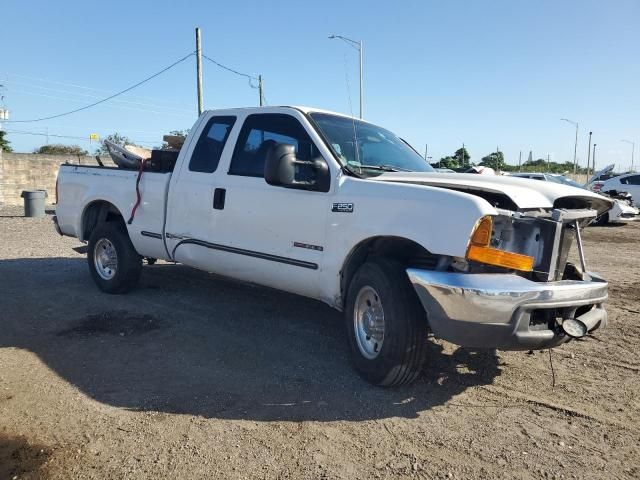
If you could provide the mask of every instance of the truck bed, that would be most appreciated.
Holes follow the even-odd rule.
[[[106,201],[114,204],[123,217],[128,220],[137,198],[136,189],[137,171],[114,168],[88,166],[62,165],[59,172],[57,190],[59,194],[56,209],[57,220],[62,233],[87,242],[82,227],[85,213],[95,201]],[[163,241],[158,241],[163,235],[166,207],[165,203],[172,173],[160,173],[144,171],[139,186],[141,201],[132,223],[127,225],[130,237],[137,251],[142,255],[157,258],[167,257]]]

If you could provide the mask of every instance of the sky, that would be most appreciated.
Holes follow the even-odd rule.
[[[578,162],[586,166],[589,130],[593,132],[597,166],[615,163],[621,170],[630,166],[632,146],[621,139],[636,141],[636,166],[640,159],[640,0],[567,0],[333,1],[132,1],[88,2],[84,1],[0,0],[0,95],[12,121],[45,117],[82,107],[139,82],[195,50],[195,26],[201,27],[203,54],[242,73],[263,76],[268,105],[305,105],[358,115],[358,52],[340,40],[327,38],[333,33],[364,42],[364,118],[394,131],[423,153],[426,145],[432,161],[451,154],[464,143],[476,163],[499,146],[508,163],[517,164],[520,150],[525,161],[532,149],[534,158],[573,162],[575,127],[560,118],[579,122]],[[46,143],[57,143],[78,144],[92,151],[97,145],[87,139],[92,132],[103,137],[117,131],[144,145],[160,145],[163,133],[189,128],[197,117],[196,62],[193,56],[163,74],[118,98],[78,113],[47,121],[26,123],[1,122],[15,151],[29,152]],[[206,109],[257,106],[259,96],[248,80],[204,61],[204,103]]]

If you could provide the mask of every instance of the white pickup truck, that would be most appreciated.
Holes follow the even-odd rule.
[[[579,229],[613,206],[611,201],[593,192],[553,183],[486,175],[437,173],[407,143],[386,129],[344,115],[302,107],[266,107],[205,111],[190,131],[171,172],[152,172],[114,168],[62,165],[59,172],[55,223],[58,232],[88,243],[88,266],[97,286],[107,293],[123,293],[133,288],[141,275],[143,259],[164,259],[234,278],[318,299],[345,313],[347,332],[355,367],[364,378],[377,385],[390,386],[410,382],[417,377],[425,360],[428,333],[462,346],[513,350],[550,348],[604,326],[608,319],[602,304],[607,298],[608,284],[586,268]],[[567,260],[571,244],[576,245],[579,260],[575,265]],[[136,202],[136,180],[142,198],[134,217],[131,213]]]

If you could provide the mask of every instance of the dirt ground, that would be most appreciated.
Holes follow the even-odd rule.
[[[350,364],[340,315],[319,302],[223,279],[168,263],[145,267],[140,288],[125,296],[110,296],[99,292],[90,279],[84,256],[72,250],[79,242],[57,236],[49,219],[25,219],[18,208],[0,208],[0,478],[138,478],[316,478],[320,479],[419,478],[640,478],[640,224],[618,227],[591,227],[584,234],[589,267],[610,279],[609,327],[584,341],[575,341],[551,351],[556,383],[553,387],[549,353],[472,351],[434,340],[428,365],[416,385],[391,390],[372,387],[357,377]]]

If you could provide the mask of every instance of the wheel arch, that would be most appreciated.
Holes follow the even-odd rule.
[[[347,291],[355,273],[361,265],[371,258],[379,257],[390,258],[398,261],[407,267],[411,266],[429,269],[435,269],[442,256],[433,254],[416,241],[400,236],[374,236],[362,240],[352,248],[346,257],[339,272],[340,278],[340,308],[344,308],[346,304]]]
[[[106,200],[92,200],[84,209],[81,217],[80,234],[79,240],[83,241],[87,241],[90,237],[93,230],[101,223],[109,221],[120,221],[124,223],[124,217],[118,208],[112,203]]]

